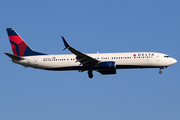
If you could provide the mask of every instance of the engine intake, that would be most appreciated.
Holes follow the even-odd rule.
[[[99,72],[104,75],[107,74],[116,74],[116,66],[114,61],[109,61],[107,62],[103,62],[99,63],[99,67],[98,72]]]

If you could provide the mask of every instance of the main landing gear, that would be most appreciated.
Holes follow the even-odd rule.
[[[93,75],[92,70],[91,68],[88,72],[88,74],[89,78],[93,78]]]

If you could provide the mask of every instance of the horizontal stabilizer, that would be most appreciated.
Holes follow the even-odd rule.
[[[11,59],[16,60],[24,60],[24,58],[14,55],[7,53],[3,53],[5,54],[11,58]]]

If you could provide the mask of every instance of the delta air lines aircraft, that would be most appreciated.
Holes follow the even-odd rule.
[[[50,55],[49,55],[32,50],[27,44],[17,33],[13,28],[7,28],[7,31],[10,42],[12,48],[13,54],[8,53],[4,53],[12,59],[12,62],[19,64],[25,67],[29,67],[46,70],[63,71],[73,70],[77,70],[80,72],[88,71],[88,74],[89,78],[93,78],[93,71],[97,71],[103,75],[114,74],[116,74],[116,69],[120,69],[149,68],[159,68],[159,73],[161,74],[162,73],[161,69],[167,68],[167,67],[176,63],[178,61],[173,58],[167,55],[162,53],[152,52],[138,52],[116,53],[104,53],[86,54],[81,52],[70,46],[63,36],[62,39],[65,46],[64,50],[67,49],[73,53],[73,54]]]

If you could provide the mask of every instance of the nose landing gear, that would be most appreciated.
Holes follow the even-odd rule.
[[[160,70],[165,69],[168,67],[166,66],[164,67],[160,67],[159,74],[162,74],[162,71]]]

